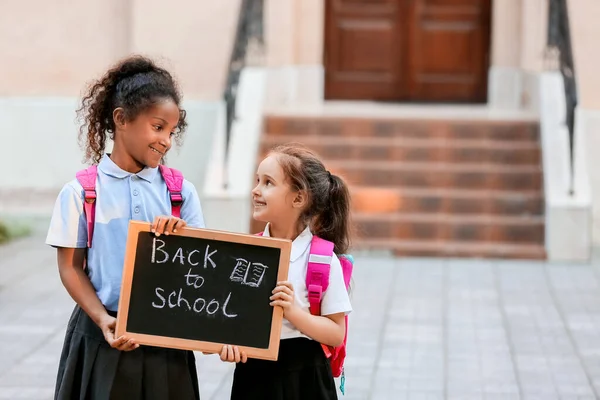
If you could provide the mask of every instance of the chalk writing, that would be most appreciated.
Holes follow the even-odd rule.
[[[201,275],[191,274],[192,270],[191,267],[186,275],[185,274],[186,279],[186,283],[188,286],[192,286],[196,289],[201,288],[204,283],[204,279]],[[190,278],[192,278],[195,280],[192,282],[190,282]]]
[[[193,311],[199,314],[204,311],[209,315],[214,315],[220,308],[224,316],[228,318],[234,318],[238,316],[236,314],[229,313],[227,309],[231,298],[231,291],[227,296],[221,307],[221,304],[218,300],[214,299],[207,303],[206,299],[199,297],[193,300],[193,302],[183,297],[183,289],[179,289],[179,291],[173,290],[166,296],[165,291],[162,287],[157,287],[155,290],[155,295],[161,302],[153,302],[152,305],[154,308],[163,309],[166,305],[169,308],[187,308],[188,311]]]
[[[186,297],[182,288],[176,290],[168,291],[161,287],[155,287],[155,298],[151,306],[158,309],[170,308],[168,309],[178,308],[194,312],[198,314],[214,315],[220,310],[226,318],[237,318],[237,313],[230,312],[228,308],[232,295],[231,291],[223,302],[213,298],[208,303],[205,298],[200,296],[192,298]],[[162,264],[169,262],[192,265],[184,276],[186,286],[201,289],[205,283],[205,278],[199,274],[193,272],[193,267],[197,267],[200,263],[191,258],[200,251],[196,249],[188,252],[186,256],[182,247],[178,247],[172,258],[164,248],[166,244],[163,240],[154,237],[152,245],[151,263]],[[262,282],[268,267],[263,264],[255,262],[251,263],[244,259],[238,257],[229,280],[253,287],[259,287]],[[210,251],[210,246],[206,245],[203,269],[207,268],[209,264],[214,269],[218,268],[216,263],[210,258],[216,254],[217,250]]]
[[[200,251],[196,249],[188,252],[187,256],[184,256],[184,251],[182,247],[178,247],[172,258],[170,255],[164,248],[166,244],[163,240],[154,237],[152,242],[151,263],[163,264],[171,260],[172,264],[178,262],[182,265],[188,264],[192,266],[198,266],[199,264],[195,255],[200,253]],[[217,253],[217,249],[210,252],[210,245],[207,245],[205,251],[203,267],[207,269],[209,262],[213,269],[216,269],[216,264],[211,257]]]

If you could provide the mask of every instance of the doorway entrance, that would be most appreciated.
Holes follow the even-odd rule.
[[[491,0],[326,0],[324,57],[325,77],[325,100],[375,100],[429,102],[455,102],[486,103],[490,45]]]

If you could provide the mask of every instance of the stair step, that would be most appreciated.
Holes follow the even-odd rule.
[[[269,150],[276,146],[288,143],[299,143],[314,151],[327,161],[356,159],[357,160],[400,160],[412,162],[452,162],[475,163],[492,163],[516,165],[540,165],[540,149],[538,141],[522,142],[479,139],[462,139],[450,140],[446,138],[419,139],[389,138],[341,137],[323,137],[311,136],[305,137],[294,135],[266,135],[261,144],[261,156],[265,156]]]
[[[420,138],[478,139],[506,140],[515,141],[537,141],[539,137],[539,124],[535,121],[477,120],[435,119],[403,119],[381,118],[339,117],[323,117],[281,116],[271,115],[265,117],[264,130],[268,135],[286,135],[290,134],[300,136],[334,137],[338,136]]]
[[[540,166],[520,166],[485,164],[474,165],[451,163],[415,163],[391,161],[336,161],[326,163],[330,171],[345,178],[350,185],[365,185],[387,187],[405,187],[481,189],[524,190],[540,190],[542,183],[542,172]]]
[[[460,215],[467,214],[518,215],[543,215],[543,194],[539,191],[524,191],[518,192],[487,190],[450,189],[408,188],[386,188],[367,186],[355,186],[350,188],[351,192],[353,211],[366,214],[389,213],[455,213]]]
[[[357,236],[373,239],[384,239],[388,238],[403,239],[463,241],[513,243],[525,243],[540,244],[544,242],[544,218],[537,216],[519,216],[465,215],[443,214],[403,214],[398,213],[394,214],[354,214],[352,218],[356,226]]]
[[[546,258],[545,250],[543,245],[523,244],[513,244],[486,242],[454,241],[433,241],[411,240],[396,240],[392,239],[382,240],[370,239],[368,240],[356,240],[353,244],[352,250],[391,250],[396,256],[413,257],[453,257],[486,258],[527,259],[541,260]]]
[[[352,199],[352,224],[357,234],[352,249],[374,249],[389,250],[400,256],[462,257],[534,259],[545,259],[543,177],[539,139],[539,122],[535,120],[505,120],[456,118],[447,114],[436,119],[398,117],[390,115],[374,117],[355,115],[350,116],[330,115],[267,115],[264,120],[264,131],[259,152],[262,156],[275,146],[290,143],[299,143],[318,153],[330,171],[345,178],[350,188]],[[252,221],[252,231],[260,230],[263,224]]]

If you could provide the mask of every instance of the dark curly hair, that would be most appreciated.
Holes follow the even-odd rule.
[[[114,140],[115,126],[113,119],[113,111],[119,107],[123,108],[125,117],[130,121],[136,118],[139,114],[165,98],[171,99],[180,109],[180,119],[174,137],[176,144],[180,145],[187,125],[186,120],[186,112],[180,107],[181,99],[179,87],[169,72],[158,66],[151,60],[142,56],[132,56],[120,61],[110,69],[98,80],[91,83],[81,101],[81,107],[76,111],[81,124],[79,135],[79,141],[85,151],[85,162],[99,163],[103,155],[108,137]]]

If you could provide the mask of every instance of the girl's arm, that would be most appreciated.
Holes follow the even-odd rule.
[[[83,268],[85,257],[85,248],[79,248],[57,247],[57,259],[60,277],[63,284],[73,299],[102,331],[107,342],[114,348],[124,351],[134,350],[140,346],[133,339],[129,339],[125,336],[115,338],[116,319],[107,313],[87,275]],[[169,216],[157,216],[152,223],[152,230],[156,235],[173,233],[186,226],[186,222],[181,219]]]
[[[119,338],[115,338],[116,319],[109,315],[97,296],[95,290],[83,268],[85,256],[85,249],[79,248],[67,248],[59,247],[57,250],[57,260],[60,277],[63,284],[72,298],[88,315],[101,329],[107,342],[110,346],[119,350],[126,351],[132,350],[140,346],[133,341],[123,336]]]
[[[345,334],[345,313],[340,313],[324,316],[316,316],[309,313],[294,304],[294,293],[292,284],[287,281],[283,282],[279,282],[271,297],[271,306],[281,306],[284,311],[284,317],[300,331],[304,334],[321,343],[330,346],[338,346],[342,344]]]
[[[272,306],[281,306],[284,311],[284,317],[304,334],[310,337],[314,340],[326,345],[335,347],[342,344],[345,334],[345,313],[340,313],[324,316],[316,316],[309,313],[294,304],[294,297],[293,286],[289,281],[279,282],[277,287],[273,291],[273,295],[270,297]],[[224,345],[220,354],[221,361],[232,362],[240,362],[245,363],[247,359],[245,352],[241,352],[237,346]]]
[[[182,195],[185,197],[181,209],[181,217],[186,220],[188,226],[195,228],[206,228],[201,205],[196,189],[192,183],[184,179],[182,190]]]

